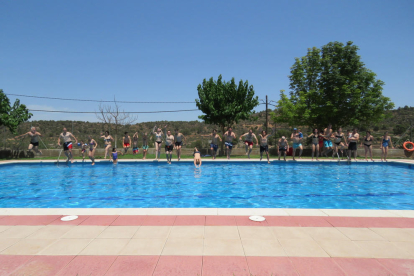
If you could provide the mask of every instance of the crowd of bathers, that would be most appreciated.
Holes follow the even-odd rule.
[[[373,162],[372,155],[372,148],[374,139],[370,131],[366,131],[366,135],[361,139],[357,129],[349,130],[345,134],[340,127],[334,132],[330,124],[329,125],[322,130],[314,129],[312,133],[308,135],[304,135],[300,129],[294,128],[290,138],[292,145],[292,154],[293,160],[296,160],[296,152],[299,150],[298,158],[301,158],[303,150],[303,139],[311,138],[312,156],[312,160],[318,160],[319,155],[327,157],[332,151],[332,158],[346,158],[349,160],[353,157],[356,162],[358,142],[365,150],[365,158],[368,162],[368,155]],[[165,149],[166,157],[168,164],[171,164],[173,151],[175,148],[178,161],[181,159],[181,149],[187,138],[176,129],[173,135],[165,124],[164,131],[159,127],[155,126],[149,134],[147,132],[142,135],[142,143],[143,159],[146,159],[149,146],[149,140],[154,140],[156,160],[159,161],[163,144]],[[95,152],[98,145],[96,140],[89,136],[86,142],[82,141],[78,142],[77,138],[64,127],[62,133],[60,133],[57,143],[59,146],[63,146],[63,150],[67,158],[67,162],[74,162],[72,151],[73,147],[73,140],[81,148],[82,158],[85,159],[86,151],[94,166],[95,164]],[[104,142],[105,154],[104,158],[111,160],[115,165],[118,160],[118,154],[126,154],[131,146],[133,155],[139,154],[139,149],[138,145],[139,135],[136,131],[131,138],[127,131],[122,138],[124,151],[119,151],[111,145],[114,139],[107,130],[105,133],[101,133],[100,137]],[[242,140],[245,146],[246,155],[249,159],[254,145],[259,146],[260,150],[260,160],[262,160],[265,153],[269,164],[270,163],[269,156],[268,138],[276,134],[274,128],[269,135],[264,129],[256,136],[251,128],[247,133],[240,135],[239,140]],[[14,138],[19,138],[28,136],[31,138],[28,150],[33,150],[37,153],[42,154],[38,147],[41,134],[33,126],[30,131]],[[238,138],[230,126],[223,136],[227,159],[230,159],[233,147],[233,143]],[[205,135],[209,138],[211,157],[216,160],[219,143],[223,141],[215,128],[210,135]],[[290,147],[288,139],[283,135],[277,142],[278,161],[283,155],[283,160],[286,161],[286,156],[289,151]],[[380,147],[382,150],[381,161],[387,161],[388,148],[393,146],[390,135],[386,131],[381,139]],[[201,167],[201,156],[199,151],[196,147],[194,150],[194,164]]]

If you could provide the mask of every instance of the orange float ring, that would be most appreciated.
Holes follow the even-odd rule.
[[[414,143],[409,141],[407,141],[403,143],[403,148],[407,151],[412,152],[410,151],[414,151]],[[411,149],[407,148],[407,144],[408,146],[409,144],[413,147]]]

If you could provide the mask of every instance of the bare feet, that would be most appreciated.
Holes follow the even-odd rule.
[[[92,162],[92,166],[96,165],[95,164],[95,162]]]

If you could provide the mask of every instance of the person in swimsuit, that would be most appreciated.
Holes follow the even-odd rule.
[[[152,132],[155,136],[155,152],[157,161],[159,161],[160,157],[161,146],[162,142],[163,133],[161,129],[162,128],[158,128],[155,125],[152,131]],[[166,128],[167,126],[163,127]]]
[[[356,128],[354,128],[353,131],[348,139],[349,142],[348,147],[349,154],[348,155],[348,160],[350,161],[352,157],[352,153],[354,153],[354,161],[357,161],[356,156],[357,158],[357,144],[359,139],[359,135]]]
[[[256,141],[256,145],[258,145],[258,140],[255,134],[254,134],[252,129],[250,129],[249,132],[244,134],[240,136],[239,140],[242,140],[243,137],[245,137],[244,143],[245,145],[246,155],[248,155],[248,159],[250,159],[250,155],[252,151],[253,145],[253,139],[257,140]]]
[[[138,137],[138,132],[135,132],[132,138],[133,148],[133,155],[135,155],[139,153],[138,141],[139,135]]]
[[[268,138],[274,134],[274,129],[272,129],[272,133],[270,134],[266,134],[268,133],[264,130],[263,129],[260,135],[259,133],[260,143],[260,161],[261,161],[263,156],[263,152],[266,152],[267,158],[268,163],[270,164],[268,148]]]
[[[148,144],[148,136],[146,132],[143,135],[143,142],[142,146],[143,152],[143,160],[147,159],[146,158],[147,152],[149,147]]]
[[[283,151],[284,157],[284,161],[286,161],[286,154],[288,150],[289,152],[289,145],[285,137],[286,136],[282,136],[280,140],[279,138],[278,144],[279,150],[278,155],[278,159],[280,162],[280,158]]]
[[[369,153],[371,161],[375,162],[374,161],[372,157],[372,143],[374,139],[374,137],[372,136],[370,131],[366,131],[366,135],[363,140],[362,142],[361,140],[361,146],[364,145],[365,153],[365,160],[368,161],[367,156],[368,152]]]
[[[322,157],[322,153],[324,148],[324,133],[322,130],[319,134],[319,153]]]
[[[219,139],[221,143],[222,141],[221,137],[217,134],[217,130],[215,129],[213,129],[213,131],[211,135],[211,141],[210,146],[211,154],[214,161],[216,158],[216,156],[218,148],[218,141]]]
[[[171,164],[172,154],[174,146],[174,135],[171,134],[171,131],[166,131],[165,140],[165,149],[167,161],[168,164]]]
[[[39,140],[40,136],[43,136],[38,132],[37,132],[35,127],[31,127],[31,129],[30,131],[26,133],[15,137],[15,139],[27,136],[30,136],[30,143],[28,147],[28,149],[29,153],[32,149],[37,153],[41,155],[42,155],[42,152],[38,149],[39,145]]]
[[[382,140],[380,148],[382,149],[381,160],[382,162],[383,160],[387,162],[388,147],[391,145],[392,149],[394,149],[391,138],[388,134],[388,132],[385,132],[383,138],[382,136]]]
[[[232,132],[232,128],[230,126],[227,131],[224,133],[225,139],[225,144],[227,151],[227,159],[230,159],[230,157],[233,145],[233,139],[235,139],[237,138],[234,132]]]
[[[88,138],[89,150],[88,155],[92,162],[92,166],[95,165],[95,157],[94,157],[96,149],[98,145],[96,141],[89,135]]]
[[[121,151],[117,151],[116,148],[113,148],[112,150],[111,157],[111,161],[112,161],[114,165],[116,165],[118,161],[118,154],[124,155],[123,154]]]
[[[73,148],[71,137],[74,139],[76,144],[77,144],[77,140],[75,136],[71,133],[69,131],[68,133],[66,128],[63,128],[63,132],[59,135],[58,141],[58,145],[60,146],[61,138],[63,141],[63,148],[64,152],[67,157],[68,158],[66,162],[71,161],[72,164],[74,161],[72,153],[72,146]]]
[[[183,138],[185,143],[186,139],[185,136],[181,133],[180,133],[178,129],[175,129],[175,147],[177,151],[177,157],[179,162],[181,158],[181,150],[183,143]]]
[[[316,153],[316,159],[318,162],[319,150],[319,144],[320,146],[319,140],[320,136],[318,131],[319,130],[315,128],[312,134],[308,135],[308,138],[312,137],[312,162],[314,159],[315,151]]]
[[[193,153],[194,159],[194,164],[196,168],[200,168],[202,163],[201,159],[201,155],[199,150],[195,147],[194,150],[194,155]]]
[[[81,150],[82,158],[82,162],[84,162],[85,158],[85,154],[88,147],[88,144],[87,144],[82,141],[80,142]]]
[[[345,146],[346,140],[346,137],[345,137],[341,127],[339,127],[337,131],[334,133],[333,134],[334,137],[333,150],[334,148],[332,158],[334,158],[335,153],[338,157],[338,159],[340,158],[339,155],[339,150],[341,151],[342,159],[343,157],[343,151]],[[345,143],[343,143],[343,139],[345,142]]]
[[[124,154],[126,154],[129,149],[131,145],[130,146],[131,141],[131,137],[127,134],[129,133],[127,132],[124,133],[125,136],[123,138],[123,142]]]
[[[333,139],[333,133],[332,126],[330,123],[327,128],[324,129],[324,134],[323,138],[324,148],[323,155],[325,155],[325,157],[328,157],[328,153],[333,149],[333,145],[331,139],[332,137]]]
[[[303,136],[303,134],[301,138],[300,136],[301,136],[296,127],[295,129],[294,127],[293,132],[291,135],[291,139],[293,140],[293,149],[292,156],[294,161],[295,159],[295,155],[297,147],[298,148],[300,149],[299,155],[299,159],[301,159],[301,155],[303,150],[302,142]]]
[[[106,159],[109,155],[109,151],[111,147],[111,139],[112,141],[114,140],[112,136],[110,134],[109,136],[109,131],[105,131],[105,135],[104,136],[102,132],[101,134],[101,138],[105,139],[104,140],[105,146],[105,155],[104,159]]]

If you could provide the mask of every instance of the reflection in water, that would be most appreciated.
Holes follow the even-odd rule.
[[[194,168],[194,177],[197,178],[201,178],[201,174],[202,172],[201,167],[199,168]]]

